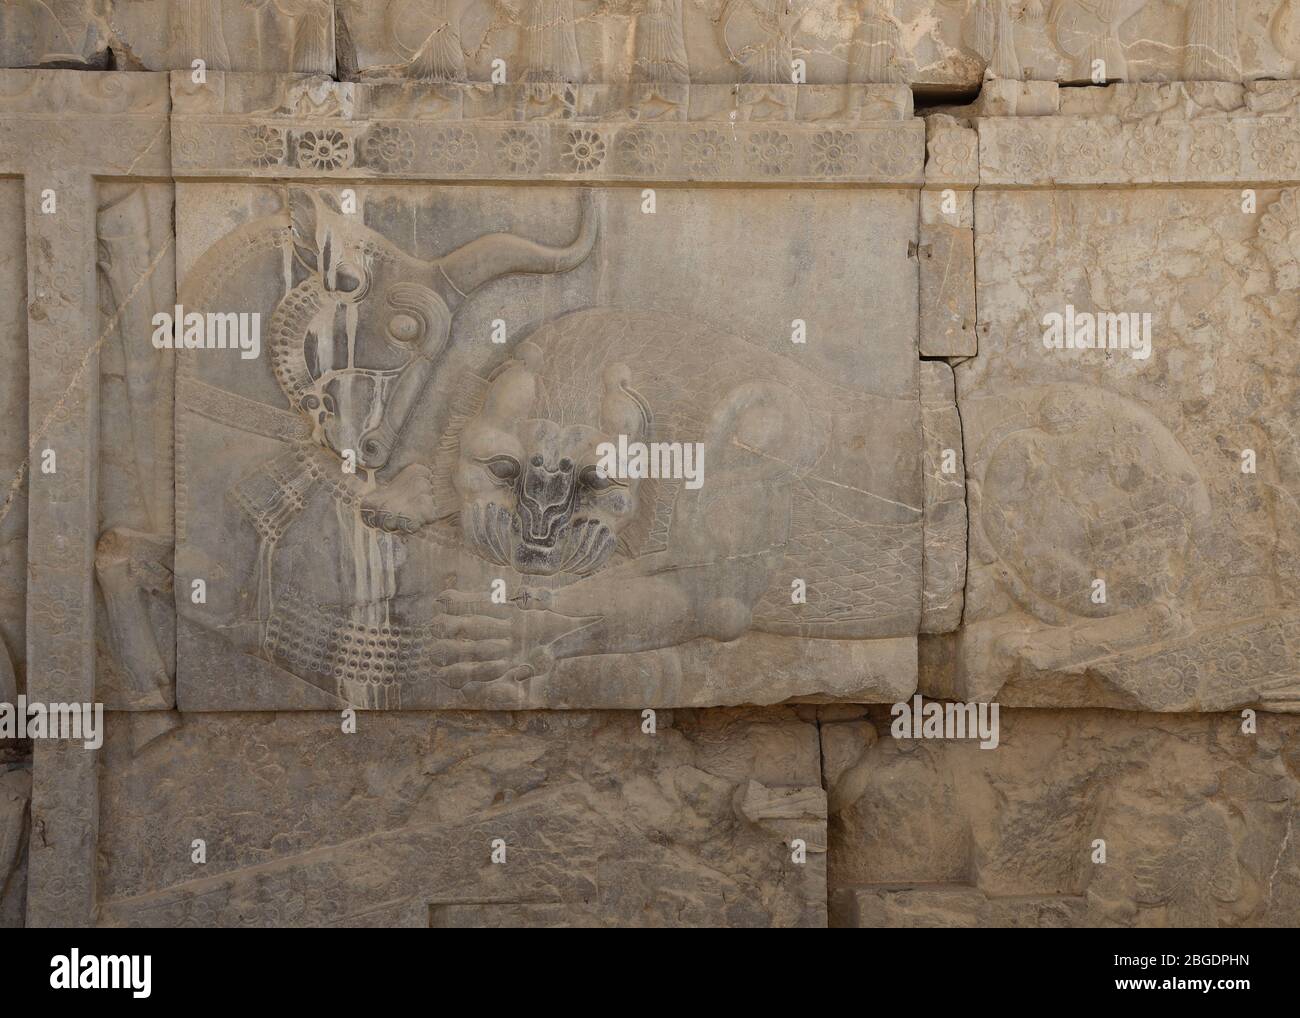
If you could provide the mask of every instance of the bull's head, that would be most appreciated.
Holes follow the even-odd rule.
[[[311,419],[315,441],[342,457],[350,450],[359,468],[372,471],[385,465],[448,343],[455,312],[474,290],[509,273],[562,273],[580,264],[592,250],[597,232],[589,195],[584,195],[582,223],[576,239],[568,246],[550,247],[505,233],[485,235],[431,262],[408,255],[379,234],[333,208],[318,191],[293,190],[290,203],[297,281],[272,314],[269,343],[277,380],[293,406]]]

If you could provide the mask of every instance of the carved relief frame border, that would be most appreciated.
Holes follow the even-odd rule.
[[[97,194],[101,180],[169,180],[170,166],[167,78],[163,74],[62,71],[4,71],[0,75],[0,132],[9,142],[0,158],[0,175],[23,178],[24,186],[29,382],[29,468],[46,448],[56,451],[56,472],[30,471],[27,606],[28,698],[43,703],[90,703],[95,701],[95,637],[94,558],[97,535],[98,396],[100,328],[97,269]],[[34,740],[28,916],[30,925],[82,925],[93,921],[95,894],[98,753],[74,741]],[[42,198],[54,191],[54,213],[42,212]]]

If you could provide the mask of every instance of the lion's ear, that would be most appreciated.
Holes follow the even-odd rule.
[[[525,341],[517,345],[513,357],[505,362],[490,376],[488,388],[479,417],[499,426],[512,419],[531,417],[537,410],[541,388],[538,374],[542,361],[541,351],[532,343]]]
[[[604,392],[600,414],[600,424],[603,431],[610,435],[626,435],[630,441],[641,441],[649,436],[652,424],[652,416],[647,400],[631,386],[631,372],[627,365],[620,363],[609,365],[604,374]]]

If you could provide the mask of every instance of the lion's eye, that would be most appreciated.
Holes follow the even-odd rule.
[[[583,484],[595,491],[604,491],[615,483],[611,478],[601,476],[594,464],[581,469],[580,479]]]
[[[517,477],[520,471],[519,463],[509,456],[500,456],[489,461],[486,465],[486,469],[497,479],[503,481],[510,481]]]

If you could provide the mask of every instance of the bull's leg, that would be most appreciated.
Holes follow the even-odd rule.
[[[159,650],[146,600],[151,595],[167,593],[171,588],[171,538],[119,528],[105,531],[97,544],[95,560],[96,574],[106,605],[110,632],[123,667],[131,683],[131,706],[143,708],[172,708],[175,700],[172,677]]]

